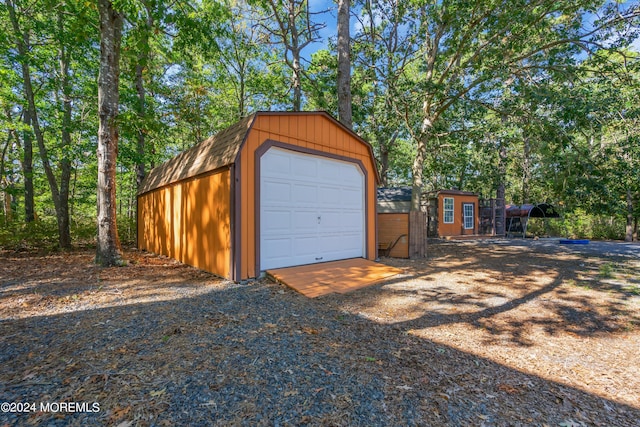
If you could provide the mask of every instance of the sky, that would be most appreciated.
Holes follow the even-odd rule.
[[[307,61],[315,51],[328,48],[328,43],[330,38],[335,38],[337,34],[336,28],[337,24],[337,0],[309,0],[310,9],[313,12],[327,11],[315,17],[316,21],[323,21],[327,25],[320,32],[320,41],[313,43],[307,47],[303,53]],[[350,29],[352,38],[360,28],[359,23],[353,16],[350,21]],[[631,45],[631,49],[640,53],[640,37]],[[632,0],[624,2],[627,5],[631,6],[640,2],[640,0]]]

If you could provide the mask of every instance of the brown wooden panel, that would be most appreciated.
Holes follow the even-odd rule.
[[[385,246],[390,243],[397,242],[390,252],[388,256],[400,258],[409,258],[409,217],[408,213],[382,213],[377,215],[378,221],[378,239],[379,243]]]
[[[313,298],[333,293],[346,293],[381,282],[403,272],[400,269],[360,258],[350,259],[317,264],[268,270],[267,275],[276,281],[286,285],[308,297]]]
[[[174,258],[182,262],[224,277],[230,277],[230,186],[230,173],[228,169],[188,180],[147,193],[140,197],[139,214],[143,221],[140,225],[142,235],[138,245],[143,249]]]

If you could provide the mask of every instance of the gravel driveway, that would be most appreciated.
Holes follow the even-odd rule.
[[[637,426],[640,415],[637,350],[640,336],[638,267],[630,262],[572,253],[579,248],[561,248],[551,242],[494,241],[432,244],[429,260],[382,260],[405,269],[404,275],[355,293],[308,299],[282,286],[264,280],[237,285],[167,259],[136,251],[127,251],[128,267],[103,269],[92,265],[92,250],[55,254],[0,252],[0,402],[99,404],[99,412],[47,411],[0,413],[0,425],[83,426],[87,425],[140,426],[246,425],[283,426],[497,426],[562,425]],[[599,277],[599,265],[604,262],[614,265],[610,277]]]

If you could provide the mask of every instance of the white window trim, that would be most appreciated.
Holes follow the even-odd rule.
[[[463,203],[463,226],[465,230],[474,229],[475,215],[474,208],[474,204],[472,203]],[[471,207],[471,215],[469,216],[466,215],[466,209],[467,205]],[[471,218],[471,226],[467,228],[467,218]]]
[[[443,200],[443,223],[446,224],[453,224],[455,221],[455,202],[454,198],[450,197],[444,197]],[[448,209],[446,208],[447,200],[451,200],[451,210],[450,208],[451,216],[451,221],[447,221],[447,217],[446,212],[447,214]]]

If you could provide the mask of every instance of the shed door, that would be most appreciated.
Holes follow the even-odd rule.
[[[260,266],[261,270],[366,256],[364,228],[365,220],[364,174],[356,164],[332,159],[326,157],[306,154],[273,147],[260,158]]]

